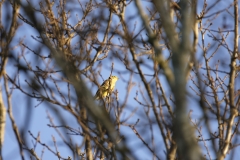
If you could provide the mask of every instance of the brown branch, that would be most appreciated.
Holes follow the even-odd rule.
[[[218,159],[223,160],[228,152],[230,148],[232,132],[234,123],[234,121],[237,115],[239,115],[237,108],[236,108],[234,100],[235,100],[235,87],[236,69],[236,61],[238,57],[238,39],[239,37],[238,32],[239,34],[238,29],[239,25],[238,24],[238,0],[235,0],[234,3],[234,9],[235,27],[234,25],[235,30],[234,47],[234,51],[231,58],[231,62],[230,67],[231,65],[229,84],[229,99],[230,111],[230,115],[227,124],[227,128],[226,135],[223,142],[223,146],[220,146],[220,148],[218,154]]]

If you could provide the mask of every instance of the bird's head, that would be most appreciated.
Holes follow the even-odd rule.
[[[110,78],[114,84],[119,78],[116,76],[110,76]]]

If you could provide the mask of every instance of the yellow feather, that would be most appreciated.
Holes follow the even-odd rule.
[[[95,95],[95,99],[97,100],[101,98],[106,98],[104,97],[109,96],[114,89],[116,83],[119,78],[116,76],[111,76],[106,80],[104,81],[97,91]]]

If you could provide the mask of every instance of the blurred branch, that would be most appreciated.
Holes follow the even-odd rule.
[[[156,35],[152,32],[152,30],[149,26],[150,24],[148,18],[145,14],[143,8],[142,8],[140,3],[139,0],[136,0],[135,3],[144,25],[148,33],[149,37],[149,41],[153,47],[155,52],[155,56],[153,56],[153,60],[157,62],[159,66],[160,69],[161,67],[164,71],[166,77],[168,81],[170,86],[173,86],[174,82],[174,76],[172,71],[169,66],[167,61],[164,58],[161,52],[161,48],[160,50],[159,45]]]
[[[6,111],[3,99],[2,92],[2,88],[0,88],[0,159],[4,159],[2,157],[2,151],[4,139],[5,132],[6,116]]]
[[[63,72],[71,83],[75,89],[78,100],[80,112],[80,115],[78,115],[77,120],[81,126],[85,133],[85,135],[88,141],[90,141],[90,139],[88,139],[90,135],[88,127],[86,121],[88,117],[88,115],[87,111],[89,111],[89,114],[94,117],[95,121],[99,121],[107,130],[111,139],[116,147],[116,151],[120,152],[122,156],[123,159],[129,159],[130,153],[129,155],[129,151],[123,141],[119,142],[118,141],[120,138],[119,134],[116,131],[113,124],[111,122],[107,113],[104,109],[100,107],[95,105],[94,100],[91,93],[89,91],[81,77],[81,76],[78,75],[78,71],[74,64],[71,60],[67,60],[65,57],[66,53],[62,50],[58,48],[54,48],[51,44],[51,43],[48,39],[44,34],[44,30],[42,27],[43,25],[39,22],[35,16],[34,12],[30,6],[26,6],[22,5],[22,7],[25,12],[29,17],[35,26],[39,33],[44,44],[48,47],[51,52],[51,54],[55,60],[57,65],[61,68]],[[92,159],[92,153],[87,154],[87,159]],[[90,146],[87,146],[87,148],[85,148],[90,150]],[[86,145],[88,145],[91,143],[89,142],[86,143],[90,143]]]
[[[231,2],[218,0],[212,3],[207,1],[187,0],[176,1],[154,0],[141,1],[125,0],[84,1],[76,0],[69,1],[63,0],[42,0],[12,1],[0,0],[0,76],[3,85],[0,96],[0,125],[1,159],[6,158],[6,147],[17,148],[20,152],[16,155],[22,159],[30,158],[41,159],[48,154],[56,159],[84,159],[148,159],[200,159],[204,158],[215,159],[224,159],[229,152],[231,160],[237,155],[236,148],[239,144],[239,118],[238,113],[240,101],[238,83],[239,78],[238,49],[238,20],[237,7],[238,1]],[[99,79],[105,80],[109,74],[118,76],[119,80],[112,94],[98,101],[93,100],[92,94],[99,86]],[[10,122],[4,131],[4,127],[6,114],[4,104],[8,110]],[[44,134],[44,141],[52,144],[43,143],[40,139],[41,132],[46,132],[50,140]],[[10,143],[8,138],[2,137],[9,132],[14,133],[9,135],[14,141]],[[44,119],[46,112],[35,113],[46,108],[48,117]],[[236,35],[232,46],[232,33]],[[35,127],[41,123],[45,128]],[[35,122],[39,115],[42,121]],[[142,153],[136,155],[136,148]],[[21,113],[15,114],[21,107]],[[234,16],[231,12],[235,6]],[[232,29],[235,22],[234,33]],[[219,6],[224,7],[219,11]],[[46,119],[51,125],[46,124]],[[63,147],[65,153],[61,152]]]

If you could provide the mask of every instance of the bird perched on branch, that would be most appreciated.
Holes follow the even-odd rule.
[[[116,76],[111,76],[106,80],[104,81],[97,91],[94,97],[97,100],[101,98],[105,98],[105,97],[110,95],[114,88],[117,80],[120,79]]]

